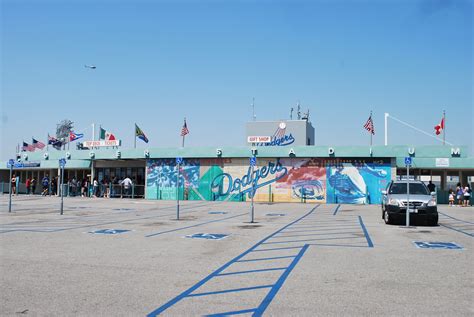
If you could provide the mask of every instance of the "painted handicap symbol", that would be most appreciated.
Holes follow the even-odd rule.
[[[118,234],[130,231],[131,230],[117,229],[100,229],[102,230],[98,230],[89,232],[89,233],[94,234],[108,234],[106,235]]]
[[[432,242],[418,241],[414,241],[414,245],[415,244],[417,248],[430,249],[444,249],[455,250],[453,249],[461,250],[464,248],[463,247],[453,242]]]
[[[186,238],[198,239],[215,240],[220,240],[225,238],[230,235],[224,234],[220,234],[202,233],[195,233],[197,234],[187,235]]]

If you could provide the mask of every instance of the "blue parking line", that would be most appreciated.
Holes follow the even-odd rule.
[[[320,205],[317,205],[304,215],[290,223],[258,242],[248,250],[237,256],[213,272],[203,279],[180,294],[174,298],[170,300],[147,315],[149,317],[156,316],[158,315],[189,295],[207,282],[212,278],[218,275],[228,267],[251,252],[267,240],[271,238],[278,233],[308,216],[312,214]]]
[[[254,308],[252,309],[248,309],[236,311],[231,311],[222,313],[206,315],[204,316],[208,317],[223,317],[228,316],[241,314],[245,314],[255,312],[256,309]]]
[[[308,245],[305,245],[298,254],[289,266],[287,270],[283,273],[275,284],[254,313],[254,316],[262,316],[262,315],[269,305],[291,272],[309,247]]]
[[[270,244],[274,244],[291,243],[304,242],[313,241],[317,241],[332,240],[351,239],[355,239],[360,238],[362,237],[357,237],[351,236],[353,237],[341,237],[331,238],[313,239],[295,240],[286,241],[270,242],[262,243],[266,245]],[[305,244],[307,244],[306,242]]]
[[[474,222],[467,221],[456,218],[441,212],[437,212],[440,214],[450,218],[461,222],[470,224],[474,224]]]
[[[319,229],[305,230],[286,230],[281,233],[291,233],[308,232],[314,232],[329,231],[340,230],[340,228],[336,228],[332,227],[332,228]],[[356,229],[360,229],[360,225],[356,225],[358,226],[350,227],[344,227],[344,230]]]
[[[337,247],[345,247],[362,248],[366,248],[368,247],[364,244],[365,245],[347,244],[327,244],[311,243],[310,246],[320,246]]]
[[[279,256],[279,257],[261,258],[254,259],[240,260],[234,262],[247,262],[262,261],[271,260],[287,258],[293,258],[296,256]]]
[[[336,235],[356,233],[358,232],[335,232],[333,233],[317,233],[298,235],[280,235],[276,237],[273,238],[275,239],[279,238],[296,237],[315,236],[328,235]]]
[[[341,206],[340,203],[336,208],[333,214],[333,215],[337,215],[336,214]]]
[[[295,247],[286,247],[274,248],[266,249],[254,250],[251,252],[257,252],[272,251],[279,250],[296,249],[301,249],[300,245]]]
[[[367,230],[362,220],[362,217],[358,215],[359,221],[363,231],[366,238],[367,239],[368,247],[373,248],[374,246]]]
[[[462,233],[471,237],[474,237],[474,234],[469,233],[462,230],[451,227],[443,224],[439,223],[439,225],[449,229],[452,230]]]
[[[170,230],[159,232],[147,235],[144,237],[150,237],[159,235],[172,232],[178,231],[186,229],[203,225],[211,223],[218,222],[234,218],[238,217],[249,214],[247,213],[243,213],[238,215],[214,220],[201,223],[184,227]]]
[[[288,268],[286,267],[282,267],[280,268],[275,268],[259,269],[253,270],[241,271],[225,273],[218,274],[217,276],[237,275],[239,274],[254,273],[271,271],[284,270]]]
[[[352,222],[346,221],[339,221],[341,222],[323,223],[316,222],[314,223],[306,223],[299,225],[295,225],[294,228],[297,229],[301,229],[313,227],[319,227],[323,228],[325,227],[344,226],[356,225],[358,224],[357,221],[350,221]]]
[[[275,285],[262,285],[260,286],[249,287],[243,288],[231,289],[218,291],[190,294],[186,297],[194,297],[212,295],[221,294],[234,292],[238,292],[252,290],[258,289],[269,288],[273,287]]]

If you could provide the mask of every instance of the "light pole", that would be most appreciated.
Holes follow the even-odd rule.
[[[11,209],[12,195],[12,183],[11,185],[12,179],[12,174],[14,163],[15,161],[12,159],[11,158],[8,162],[10,169],[9,186],[9,213],[11,213]]]

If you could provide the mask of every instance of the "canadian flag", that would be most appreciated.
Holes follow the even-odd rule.
[[[444,117],[439,124],[438,124],[434,127],[436,135],[442,134],[441,133],[444,128],[445,128]]]

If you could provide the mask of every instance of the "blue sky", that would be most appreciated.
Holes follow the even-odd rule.
[[[407,1],[23,1],[3,0],[2,4],[1,29],[1,159],[12,157],[17,143],[30,142],[32,135],[44,142],[48,133],[54,134],[57,122],[66,118],[75,122],[76,132],[83,132],[91,139],[91,123],[100,124],[121,139],[125,147],[133,147],[134,123],[138,123],[150,140],[149,147],[181,146],[180,129],[186,116],[190,133],[186,139],[186,146],[224,146],[245,144],[245,122],[251,120],[253,96],[258,120],[289,119],[289,110],[299,99],[303,109],[309,108],[311,121],[316,129],[316,145],[368,145],[370,137],[362,127],[372,109],[376,130],[374,144],[384,144],[383,121],[385,112],[431,133],[446,109],[447,116],[446,139],[453,143],[467,145],[473,148],[473,24],[472,1]],[[440,144],[433,139],[390,120],[389,144]],[[84,69],[84,64],[96,64],[97,70]],[[143,142],[137,141],[138,147],[146,147]]]

